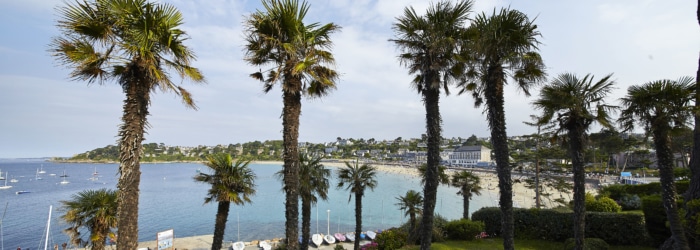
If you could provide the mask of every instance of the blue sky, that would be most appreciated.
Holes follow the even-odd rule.
[[[69,69],[58,64],[47,51],[51,38],[57,35],[55,7],[64,3],[60,0],[0,0],[0,80],[0,158],[67,156],[116,143],[124,96],[117,84],[93,85],[68,79]],[[491,13],[494,8],[508,7],[519,10],[534,18],[542,35],[540,49],[550,78],[567,71],[583,76],[589,73],[599,77],[612,73],[618,87],[608,101],[615,104],[629,86],[656,80],[695,76],[700,48],[700,34],[695,14],[696,2],[679,0],[656,1],[626,0],[611,1],[603,0],[575,1],[542,0],[538,1],[476,1],[472,16],[483,11]],[[388,40],[394,37],[391,25],[407,5],[424,12],[430,1],[309,0],[311,8],[306,22],[337,23],[343,29],[332,36],[337,63],[336,68],[341,74],[337,90],[322,99],[303,100],[299,141],[320,142],[333,141],[336,137],[386,139],[419,137],[425,130],[425,112],[420,97],[409,85],[411,78],[397,60],[398,51]],[[188,109],[171,93],[157,93],[153,96],[149,119],[151,125],[145,141],[186,146],[225,144],[261,140],[278,140],[282,138],[281,112],[282,102],[279,87],[264,95],[261,84],[247,75],[259,69],[244,63],[242,19],[260,7],[259,1],[229,0],[167,0],[182,11],[185,21],[183,28],[192,38],[185,43],[199,56],[194,65],[202,70],[208,80],[206,85],[182,84],[194,95],[199,111]],[[482,109],[475,109],[470,95],[441,97],[444,137],[488,136],[489,132]],[[534,112],[530,104],[538,94],[537,88],[528,99],[509,85],[505,91],[508,135],[532,134],[534,129],[523,124]]]

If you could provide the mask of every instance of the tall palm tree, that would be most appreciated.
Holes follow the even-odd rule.
[[[409,217],[409,234],[414,240],[416,225],[416,215],[422,214],[423,198],[420,193],[414,190],[408,190],[404,196],[400,196],[395,198],[399,201],[397,204],[402,211],[405,211],[405,215]]]
[[[672,234],[671,241],[676,249],[689,249],[682,223],[679,216],[676,200],[677,193],[675,187],[673,169],[673,154],[670,147],[670,135],[675,129],[687,127],[694,114],[694,109],[691,104],[695,94],[695,81],[690,77],[686,77],[675,80],[659,80],[646,83],[640,86],[629,86],[626,96],[621,99],[622,111],[618,121],[625,132],[634,129],[636,123],[642,125],[648,133],[652,135],[656,151],[663,201]]]
[[[70,227],[64,230],[70,238],[72,244],[77,246],[84,247],[90,245],[92,250],[100,250],[105,249],[105,242],[108,237],[114,237],[114,233],[113,229],[117,227],[117,190],[100,189],[98,190],[85,190],[71,196],[71,200],[65,200],[61,202],[66,213],[61,217]],[[90,233],[87,239],[83,239],[80,229],[85,227]]]
[[[215,222],[214,235],[211,250],[221,249],[223,241],[226,224],[228,217],[231,203],[238,205],[243,205],[246,203],[251,203],[250,197],[255,194],[255,181],[256,175],[248,166],[251,161],[238,158],[234,163],[230,154],[216,154],[207,157],[208,161],[206,164],[214,173],[210,174],[201,172],[194,176],[194,181],[205,183],[211,185],[204,200],[204,204],[212,202],[217,202],[218,204]]]
[[[308,250],[310,234],[311,206],[317,203],[318,199],[327,200],[328,196],[329,180],[331,173],[329,169],[324,168],[323,164],[321,164],[321,157],[310,157],[305,154],[301,153],[299,155],[300,164],[299,185],[299,194],[301,199],[302,215],[302,234],[301,249]],[[284,179],[284,169],[275,174],[281,179]]]
[[[569,148],[569,153],[572,160],[574,189],[574,236],[577,249],[583,249],[585,234],[585,178],[584,153],[588,130],[593,123],[597,123],[607,128],[612,128],[609,113],[617,108],[606,104],[605,99],[612,90],[615,83],[611,78],[612,74],[606,76],[594,82],[594,77],[589,74],[580,79],[575,74],[565,73],[560,75],[541,89],[540,96],[533,104],[536,109],[540,109],[543,113],[538,124],[550,123],[554,119],[559,126],[554,135],[566,132]]]
[[[353,166],[349,162],[345,162],[346,167],[338,169],[338,183],[337,188],[344,188],[350,192],[348,203],[354,193],[355,199],[355,213],[356,221],[355,234],[358,238],[354,243],[354,249],[358,250],[360,241],[359,236],[362,230],[362,198],[364,195],[366,189],[374,190],[377,185],[376,169],[368,164],[358,165],[357,160]]]
[[[74,69],[69,75],[75,80],[86,81],[90,84],[96,82],[101,84],[113,79],[121,86],[126,96],[123,107],[122,124],[119,128],[119,138],[120,158],[118,188],[118,249],[136,249],[138,241],[138,216],[140,173],[140,160],[142,153],[142,142],[148,125],[147,119],[151,93],[159,89],[165,92],[173,92],[179,96],[188,107],[196,108],[189,92],[171,80],[171,72],[196,83],[205,81],[199,70],[189,65],[195,58],[194,53],[183,43],[187,38],[186,33],[179,28],[183,23],[182,14],[171,4],[149,2],[145,0],[95,0],[94,2],[77,1],[58,8],[59,16],[58,25],[61,35],[52,40],[50,51],[61,63]]]
[[[303,20],[310,6],[304,1],[300,4],[298,0],[262,0],[264,11],[259,10],[249,16],[245,21],[246,53],[244,60],[254,66],[272,66],[265,74],[261,71],[251,74],[252,77],[265,83],[263,89],[266,93],[270,91],[276,83],[280,84],[283,94],[283,110],[282,114],[283,124],[284,166],[285,216],[286,221],[285,228],[288,249],[297,249],[298,227],[299,163],[298,152],[299,117],[301,113],[301,98],[304,94],[310,97],[320,97],[326,95],[333,89],[338,78],[337,72],[329,67],[333,65],[335,60],[331,52],[332,43],[329,36],[340,29],[340,26],[330,23],[322,25],[318,23],[304,24]]]
[[[693,144],[689,168],[691,169],[692,177],[688,188],[684,196],[684,201],[686,205],[686,212],[685,218],[688,220],[695,217],[700,212],[700,208],[687,205],[688,202],[696,199],[700,199],[700,111],[694,115]],[[698,67],[696,73],[695,97],[694,98],[696,109],[700,109],[700,56],[698,59]],[[700,248],[700,235],[689,238],[693,247],[697,249]],[[696,18],[699,25],[700,25],[700,0],[698,0],[696,12]],[[700,229],[695,225],[689,225],[689,230],[687,231],[694,232]]]
[[[470,201],[473,195],[481,195],[480,191],[482,190],[480,183],[480,177],[474,174],[474,173],[464,170],[452,176],[451,185],[454,187],[459,188],[458,194],[462,195],[463,199],[463,219],[469,219],[469,209]]]
[[[459,40],[463,35],[473,3],[469,0],[462,0],[454,4],[448,1],[441,1],[431,5],[423,16],[418,15],[412,7],[405,7],[403,16],[399,17],[393,25],[396,38],[392,40],[401,52],[399,56],[400,63],[409,69],[409,74],[416,74],[410,86],[416,89],[422,97],[426,112],[427,158],[427,166],[425,174],[424,197],[425,199],[421,227],[421,250],[430,249],[433,220],[437,194],[438,178],[438,168],[440,161],[441,120],[439,109],[440,90],[444,88],[445,94],[449,94],[448,86],[457,80],[461,76],[463,65],[456,56],[459,50]]]
[[[507,83],[506,77],[510,75],[525,95],[529,96],[529,89],[532,85],[544,80],[545,76],[543,62],[537,51],[539,43],[537,39],[540,34],[535,24],[524,14],[516,10],[502,9],[498,13],[494,12],[489,18],[483,13],[477,16],[473,21],[468,31],[468,37],[462,40],[468,43],[463,46],[462,57],[469,61],[465,82],[459,83],[460,93],[470,92],[475,100],[475,106],[481,106],[485,100],[488,124],[491,131],[491,140],[495,157],[500,193],[499,205],[502,212],[502,233],[504,249],[509,250],[514,249],[514,238],[511,166],[509,160],[509,155],[504,108],[504,87]]]

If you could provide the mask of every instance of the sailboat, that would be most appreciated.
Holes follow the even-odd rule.
[[[37,169],[36,176],[35,175],[35,180],[42,180],[43,179],[39,174],[39,169]]]
[[[259,242],[259,247],[263,250],[271,250],[272,248],[272,246],[268,241],[264,240]]]
[[[323,242],[323,235],[319,233],[318,232],[318,206],[316,206],[316,234],[313,234],[311,238],[311,242],[317,247],[320,247]]]
[[[45,174],[46,173],[43,169],[43,163],[38,171],[39,174]]]
[[[367,230],[366,235],[369,240],[374,240],[375,236],[376,238],[376,233],[373,231],[368,231]]]
[[[339,220],[337,227],[338,225],[337,233],[334,234],[335,239],[339,242],[344,242],[346,239],[345,234],[344,236],[341,232],[340,234],[340,216],[338,216],[338,220]]]
[[[6,178],[2,176],[2,171],[0,171],[0,180],[5,180]]]
[[[61,174],[62,179],[63,178],[61,182],[59,183],[62,184],[69,184],[70,182],[65,179],[67,176],[65,173],[65,169],[62,176]]]
[[[0,186],[0,189],[8,189],[12,187],[13,186],[8,186],[7,183],[7,178],[4,178],[4,185]],[[5,174],[7,177],[7,172]]]
[[[239,215],[237,212],[237,218],[238,236],[238,241],[233,243],[232,242],[231,248],[234,250],[243,250],[245,247],[245,243],[241,241],[240,240],[240,222]]]
[[[46,227],[46,231],[44,243],[44,250],[48,250],[49,248],[49,240],[50,226],[52,211],[52,205],[50,205],[49,210],[48,218]]]
[[[323,239],[326,243],[330,245],[335,243],[336,241],[334,237],[335,236],[329,235],[325,235],[324,234]]]

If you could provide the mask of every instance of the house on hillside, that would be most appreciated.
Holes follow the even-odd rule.
[[[446,161],[452,166],[467,167],[476,167],[478,163],[491,163],[491,149],[483,146],[462,146],[457,148],[448,156],[450,158]]]

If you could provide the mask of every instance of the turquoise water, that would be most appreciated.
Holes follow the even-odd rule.
[[[2,248],[14,249],[20,246],[34,248],[40,247],[45,233],[50,204],[54,207],[51,222],[50,245],[68,242],[68,238],[60,231],[68,226],[59,219],[64,214],[60,201],[70,199],[73,194],[87,189],[116,188],[118,164],[89,164],[55,163],[38,160],[0,160],[0,170],[20,181],[16,183],[8,183],[13,188],[0,190],[0,208],[5,213],[2,225]],[[206,165],[190,163],[164,163],[160,164],[142,164],[142,177],[139,210],[139,241],[155,240],[156,232],[173,229],[176,237],[213,234],[216,204],[203,204],[208,185],[194,182],[192,178],[198,169],[208,171]],[[232,206],[225,234],[226,241],[284,238],[284,195],[281,190],[281,182],[273,175],[282,168],[276,164],[250,164],[256,174],[257,191],[250,204],[242,206]],[[374,191],[368,191],[363,199],[363,230],[375,230],[397,226],[407,220],[398,208],[396,198],[411,189],[423,192],[419,179],[408,175],[379,172],[378,185]],[[331,233],[338,232],[354,231],[354,200],[350,199],[348,191],[336,189],[337,182],[332,178],[328,201],[320,201],[312,211],[311,232],[325,233],[330,228]],[[459,219],[462,214],[462,199],[455,188],[440,185],[435,212],[449,219]],[[494,206],[495,196],[485,192],[482,196],[473,198],[470,208],[472,212],[484,206]],[[68,176],[69,184],[59,184],[63,170]],[[42,180],[34,180],[39,167],[45,171]],[[98,180],[90,180],[96,169],[99,174]],[[22,189],[31,193],[18,195],[14,193]],[[333,172],[332,177],[336,176],[335,167],[329,167]]]

